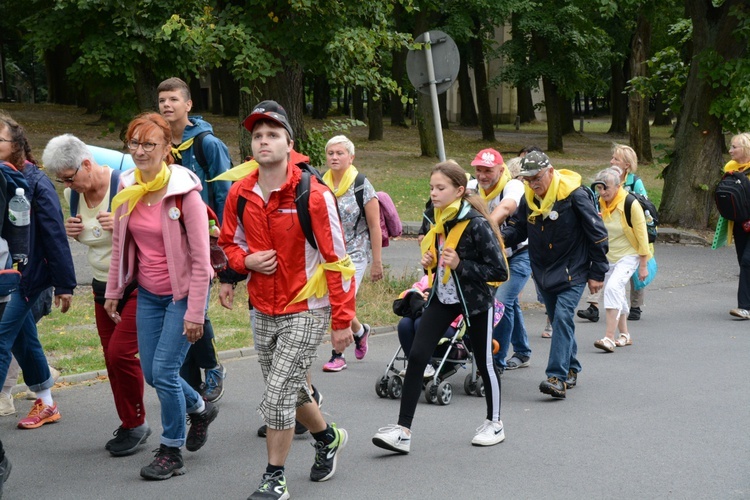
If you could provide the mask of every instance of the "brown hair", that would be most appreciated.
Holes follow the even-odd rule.
[[[191,100],[191,95],[189,87],[186,82],[179,78],[175,77],[171,77],[161,82],[157,88],[157,94],[164,91],[181,91],[186,101]]]
[[[437,173],[443,174],[451,183],[455,188],[464,187],[464,192],[461,198],[465,200],[486,219],[495,235],[500,243],[501,246],[504,250],[504,244],[498,226],[491,218],[486,203],[482,197],[474,193],[469,193],[467,188],[468,178],[466,171],[453,160],[446,160],[435,165],[431,172],[431,176]]]
[[[0,127],[9,131],[11,142],[11,153],[7,161],[19,170],[23,170],[25,161],[28,161],[35,164],[37,163],[32,155],[30,146],[23,127],[8,115],[0,113]]]
[[[126,133],[125,139],[128,143],[131,139],[143,137],[155,131],[160,132],[164,140],[164,144],[171,146],[172,137],[171,130],[167,122],[160,114],[152,112],[146,112],[135,117],[129,124]],[[170,150],[167,154],[165,161],[168,164],[172,164],[174,161]]]

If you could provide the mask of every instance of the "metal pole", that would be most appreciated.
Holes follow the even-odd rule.
[[[434,68],[431,50],[431,42],[429,32],[425,32],[426,61],[427,69],[430,86],[430,92],[431,102],[433,109],[434,121],[437,143],[439,161],[445,161],[446,158],[442,130],[440,114],[438,102]]]

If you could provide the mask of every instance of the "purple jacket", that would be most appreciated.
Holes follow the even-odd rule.
[[[167,264],[174,301],[188,297],[188,306],[184,319],[197,324],[203,324],[207,297],[213,272],[210,262],[208,227],[208,219],[205,205],[200,196],[201,184],[197,176],[185,168],[178,165],[170,165],[171,174],[160,212],[160,223],[163,230]],[[123,204],[116,209],[111,263],[105,297],[109,299],[120,299],[126,286],[135,279],[137,272],[137,248],[128,228],[129,216],[121,217],[127,210],[127,204]],[[121,174],[120,189],[135,184],[134,168]],[[176,199],[182,195],[182,214],[176,206]]]

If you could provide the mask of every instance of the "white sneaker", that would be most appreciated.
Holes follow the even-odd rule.
[[[410,449],[410,435],[408,435],[400,425],[389,425],[389,426],[381,428],[379,430],[372,439],[373,444],[381,448],[400,453],[405,454],[409,453]]]
[[[432,364],[428,364],[425,369],[424,373],[423,378],[428,379],[433,378],[436,372],[435,368]]]
[[[14,402],[13,397],[4,393],[0,393],[0,416],[6,416],[15,414],[16,410],[14,406]]]
[[[504,441],[505,437],[502,421],[494,422],[486,419],[485,422],[476,430],[476,434],[472,440],[472,445],[479,446],[491,446]]]

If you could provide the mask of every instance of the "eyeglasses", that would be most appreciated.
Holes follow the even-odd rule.
[[[134,139],[133,139],[126,143],[128,149],[133,152],[137,151],[138,147],[142,147],[143,151],[147,152],[153,152],[158,143],[149,142],[145,142],[141,143]]]
[[[61,183],[73,183],[75,177],[80,169],[80,165],[79,165],[72,176],[65,178],[59,178],[55,179],[56,182]]]
[[[530,184],[533,183],[540,181],[546,174],[546,168],[542,169],[542,170],[532,177],[524,177],[524,181]]]

